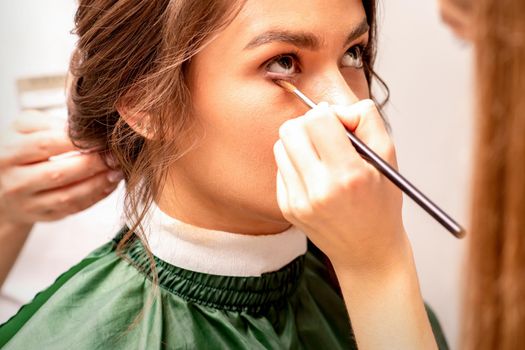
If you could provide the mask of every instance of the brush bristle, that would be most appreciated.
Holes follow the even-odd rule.
[[[281,87],[290,92],[294,92],[297,88],[291,83],[285,80],[275,79],[274,82]]]

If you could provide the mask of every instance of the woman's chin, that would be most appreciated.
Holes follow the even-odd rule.
[[[288,226],[292,225],[284,216],[279,206],[275,206],[270,209],[268,213],[268,219],[276,224],[280,224],[284,226]]]

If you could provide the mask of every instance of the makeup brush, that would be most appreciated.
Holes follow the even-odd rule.
[[[405,178],[365,144],[354,134],[346,129],[347,136],[359,154],[406,194],[457,238],[461,238],[465,236],[465,230],[459,224],[428,198]],[[287,81],[277,79],[273,81],[287,91],[292,93],[296,96],[310,108],[316,107],[316,104],[291,83]]]

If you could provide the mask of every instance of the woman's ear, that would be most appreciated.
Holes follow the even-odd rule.
[[[116,108],[118,113],[131,128],[136,132],[142,136],[147,139],[154,139],[154,129],[151,123],[150,115],[145,112],[137,112],[129,108],[125,105],[121,105]]]

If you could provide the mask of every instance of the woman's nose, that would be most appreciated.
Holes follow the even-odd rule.
[[[358,98],[339,71],[337,73],[331,74],[325,74],[316,81],[313,85],[313,95],[312,97],[316,103],[325,102],[335,105],[349,105],[358,102]]]

